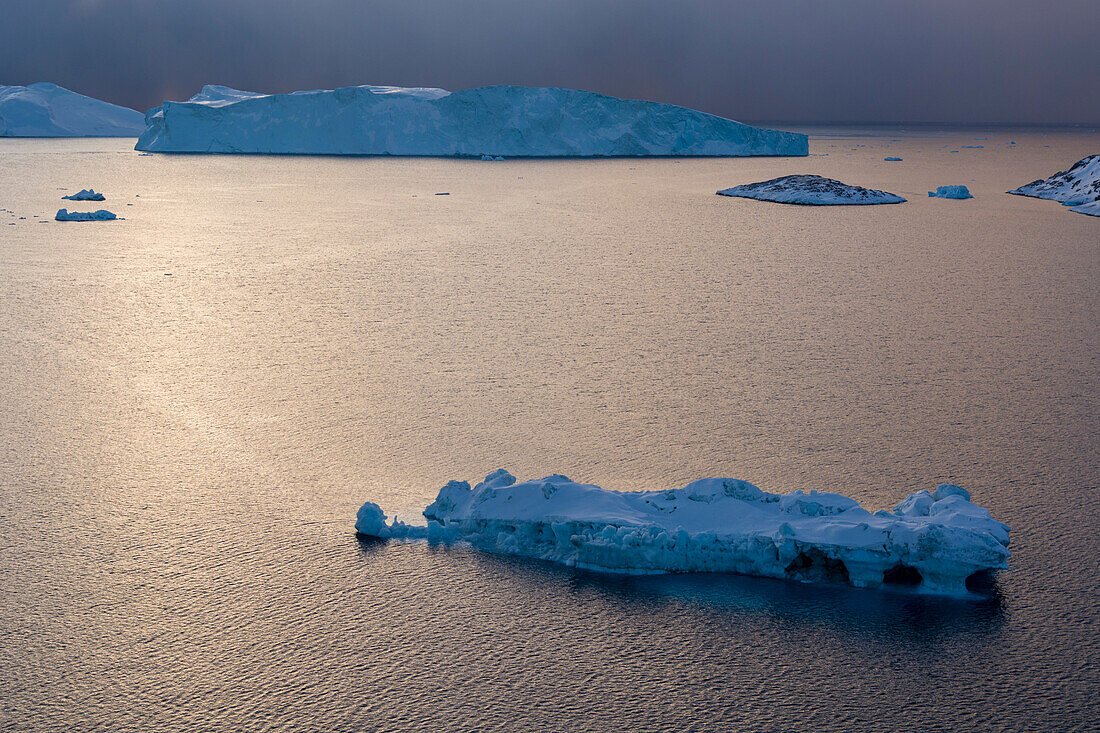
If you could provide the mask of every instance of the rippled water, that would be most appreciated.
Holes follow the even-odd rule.
[[[0,140],[0,209],[0,272],[0,728],[16,730],[289,730],[1080,731],[1100,729],[1098,422],[1100,222],[1049,203],[1002,194],[1098,149],[1097,136],[1078,132],[935,130],[815,130],[808,159],[540,161],[138,156],[127,141]],[[877,509],[944,480],[961,484],[1013,529],[1012,565],[986,599],[948,599],[726,576],[615,577],[452,549],[359,541],[351,526],[361,501],[412,514],[449,478],[476,479],[501,466],[525,479],[557,472],[615,489],[661,489],[712,475],[743,477],[772,492],[814,488],[844,492]],[[715,197],[716,189],[797,172],[824,174],[909,197],[903,206],[810,209]],[[43,223],[80,187],[96,187],[125,222],[80,224]],[[976,194],[972,202],[926,199],[926,190],[961,182]]]

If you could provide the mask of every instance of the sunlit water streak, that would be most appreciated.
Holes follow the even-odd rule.
[[[137,156],[126,141],[1,141],[0,219],[0,727],[16,730],[700,730],[836,731],[1097,730],[1100,656],[1097,467],[1100,232],[1096,220],[1002,192],[1066,167],[1098,146],[1081,131],[817,131],[808,159],[539,161]],[[745,478],[772,492],[816,488],[852,494],[873,510],[950,479],[1013,527],[1012,566],[987,599],[953,600],[724,576],[614,577],[459,550],[361,541],[351,532],[356,507],[368,498],[401,513],[423,507],[448,478],[475,479],[500,466],[524,479],[556,472],[616,489],[666,489],[711,474]],[[906,195],[903,206],[818,209],[718,198],[717,189],[801,171]],[[65,192],[102,189],[121,223],[49,224]],[[926,190],[965,183],[977,198],[961,202],[926,199]]]

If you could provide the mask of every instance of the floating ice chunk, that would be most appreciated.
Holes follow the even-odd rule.
[[[886,157],[885,156],[884,161],[891,162],[901,162],[903,158],[897,157]]]
[[[355,526],[357,532],[363,535],[384,538],[390,537],[390,530],[386,520],[386,516],[381,508],[376,504],[367,501],[358,511]]]
[[[62,200],[85,201],[104,201],[105,197],[102,193],[98,193],[91,189],[83,189],[76,193],[68,196],[62,196]]]
[[[55,220],[60,221],[75,221],[79,222],[92,221],[105,221],[114,220],[117,218],[115,214],[106,210],[98,210],[94,212],[70,212],[63,208],[56,213]]]
[[[489,161],[496,162],[503,161],[506,159],[502,156],[494,156],[485,154],[487,155],[482,155],[480,159],[483,161]]]
[[[909,582],[928,592],[965,592],[967,578],[976,573],[1008,566],[1008,528],[969,501],[965,490],[949,484],[910,495],[891,512],[868,513],[854,500],[835,493],[798,491],[782,496],[768,493],[747,482],[725,478],[702,479],[677,490],[622,493],[576,482],[559,475],[518,483],[507,471],[497,471],[473,488],[465,481],[450,481],[424,511],[427,527],[411,526],[395,520],[388,525],[379,506],[367,502],[357,515],[356,528],[360,534],[448,543],[464,542],[485,551],[546,559],[573,566],[628,573],[679,572],[727,572],[802,580],[845,582],[858,587],[878,587],[896,582]]]
[[[949,185],[947,186],[938,186],[936,191],[929,191],[927,196],[950,199],[968,199],[973,198],[966,185]]]
[[[742,185],[718,191],[718,195],[734,197],[741,197],[783,203],[809,205],[859,205],[903,203],[906,199],[891,193],[848,185],[836,180],[814,175],[791,175],[766,181]]]
[[[139,135],[145,126],[140,112],[79,94],[51,83],[41,82],[23,86],[0,86],[0,137],[80,137],[84,136],[127,137]]]
[[[1070,211],[1091,216],[1100,216],[1100,200],[1073,206]]]
[[[673,105],[622,99],[580,90],[510,86],[493,86],[450,92],[440,89],[363,86],[268,95],[209,86],[186,102],[166,102],[146,113],[146,127],[136,146],[138,150],[166,152],[344,154],[478,157],[699,156],[808,155],[807,135],[765,129]]]

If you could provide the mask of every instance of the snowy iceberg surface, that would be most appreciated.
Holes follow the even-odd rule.
[[[690,156],[807,156],[808,144],[806,135],[753,127],[724,118],[668,104],[621,99],[585,91],[554,88],[494,86],[451,92],[442,89],[366,86],[266,95],[209,85],[186,102],[166,102],[146,113],[146,125],[136,149],[163,152],[324,154],[493,157]]]
[[[948,185],[946,186],[938,186],[936,191],[929,191],[927,196],[949,199],[968,199],[973,198],[966,185]]]
[[[424,539],[435,542],[464,542],[484,551],[550,560],[577,567],[629,573],[724,572],[807,581],[836,582],[871,588],[900,584],[938,593],[965,593],[968,577],[1007,566],[1009,530],[986,510],[971,503],[967,491],[949,484],[912,494],[890,511],[871,513],[843,495],[813,491],[779,495],[768,493],[745,481],[725,478],[701,479],[675,491],[619,492],[576,482],[559,475],[518,483],[510,473],[499,469],[473,488],[466,482],[450,481],[423,513],[428,522],[426,527],[389,522],[379,505],[368,502],[359,510],[355,527],[359,534],[384,538]]]
[[[115,214],[106,210],[99,210],[92,212],[70,212],[64,208],[59,210],[55,216],[55,220],[60,221],[74,221],[78,222],[95,221],[108,221],[117,219]]]
[[[741,197],[783,203],[807,205],[859,205],[904,203],[906,199],[891,193],[845,184],[839,181],[815,175],[790,175],[766,181],[742,185],[718,191],[719,196]]]
[[[0,137],[130,137],[139,135],[144,128],[142,114],[134,110],[75,93],[51,83],[36,83],[26,86],[0,86]]]
[[[74,194],[62,197],[63,200],[82,201],[104,201],[105,197],[102,193],[98,193],[91,189],[81,189],[80,191]]]
[[[1008,192],[1014,194],[1058,201],[1064,204],[1079,207],[1088,203],[1100,200],[1100,154],[1094,154],[1079,160],[1069,170],[1056,173],[1048,178],[1037,180]]]

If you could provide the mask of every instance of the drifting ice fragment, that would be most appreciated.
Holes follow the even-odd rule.
[[[508,471],[498,470],[472,489],[467,482],[450,481],[424,511],[427,527],[410,526],[398,521],[387,524],[380,506],[367,502],[359,511],[355,528],[360,534],[384,538],[423,539],[433,542],[464,542],[484,551],[550,560],[572,566],[627,573],[682,572],[728,572],[769,577],[838,582],[872,588],[904,582],[929,592],[962,593],[972,575],[1007,566],[1009,530],[986,510],[971,503],[967,491],[949,484],[910,495],[891,512],[868,513],[854,500],[834,493],[797,491],[783,496],[768,493],[745,481],[721,478],[697,480],[678,490],[623,493],[578,483],[559,475],[518,483]]]
[[[936,191],[929,191],[927,196],[949,199],[968,199],[973,198],[966,185],[949,185],[947,186],[938,186]]]
[[[69,212],[63,208],[58,211],[55,217],[56,221],[75,221],[79,222],[92,221],[105,221],[114,220],[117,218],[115,214],[106,210],[98,210],[94,212]]]
[[[98,193],[91,189],[84,189],[72,195],[62,197],[63,200],[84,201],[104,201],[105,197],[102,193]]]

